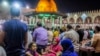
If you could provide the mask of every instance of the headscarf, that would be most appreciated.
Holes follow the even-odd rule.
[[[70,39],[65,39],[61,41],[62,49],[63,47],[63,52],[68,51],[69,51],[73,52],[74,50],[74,48]]]

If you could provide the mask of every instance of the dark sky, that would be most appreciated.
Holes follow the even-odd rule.
[[[94,1],[92,0],[55,0],[55,4],[56,3],[58,8],[60,12],[71,12],[82,11],[93,10],[100,9],[100,2],[95,0]],[[39,0],[26,0],[26,2],[31,4],[33,7],[34,8],[35,8]]]
[[[93,10],[100,9],[100,2],[96,0],[55,0],[55,2],[57,5],[59,11],[62,12],[71,12],[84,11]],[[33,8],[35,8],[38,3],[39,0],[19,0],[20,1],[24,3],[24,4],[28,4]],[[17,1],[18,1],[18,0],[17,0]]]

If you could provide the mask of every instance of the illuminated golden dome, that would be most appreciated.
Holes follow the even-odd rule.
[[[54,0],[40,0],[35,10],[37,11],[35,12],[57,12],[57,8],[55,3]]]

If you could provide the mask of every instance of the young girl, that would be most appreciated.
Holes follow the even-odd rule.
[[[37,47],[35,43],[30,43],[28,47],[28,49],[26,53],[26,56],[40,56],[36,51]]]
[[[45,49],[45,52],[42,51],[42,56],[56,56],[56,53],[55,52],[51,50],[50,45],[51,44],[48,44]]]
[[[51,46],[51,50],[55,52],[57,56],[59,56],[61,53],[62,49],[60,43],[59,45],[60,39],[58,38],[54,38],[53,43]]]

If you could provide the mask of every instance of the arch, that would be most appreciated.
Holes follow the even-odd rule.
[[[45,20],[45,23],[52,23],[52,20],[49,18]]]
[[[62,24],[67,24],[68,22],[69,21],[65,18],[66,19],[62,19]]]
[[[71,23],[75,23],[75,22],[74,18],[70,18],[69,22]]]
[[[77,23],[81,23],[79,24],[83,23],[83,21],[81,17],[79,17],[76,22]]]
[[[94,23],[100,23],[100,16],[96,16],[94,20]]]
[[[54,19],[54,24],[60,24],[60,19],[58,18],[56,19]]]
[[[90,17],[86,17],[85,22],[87,24],[93,23],[92,22],[92,18]]]

